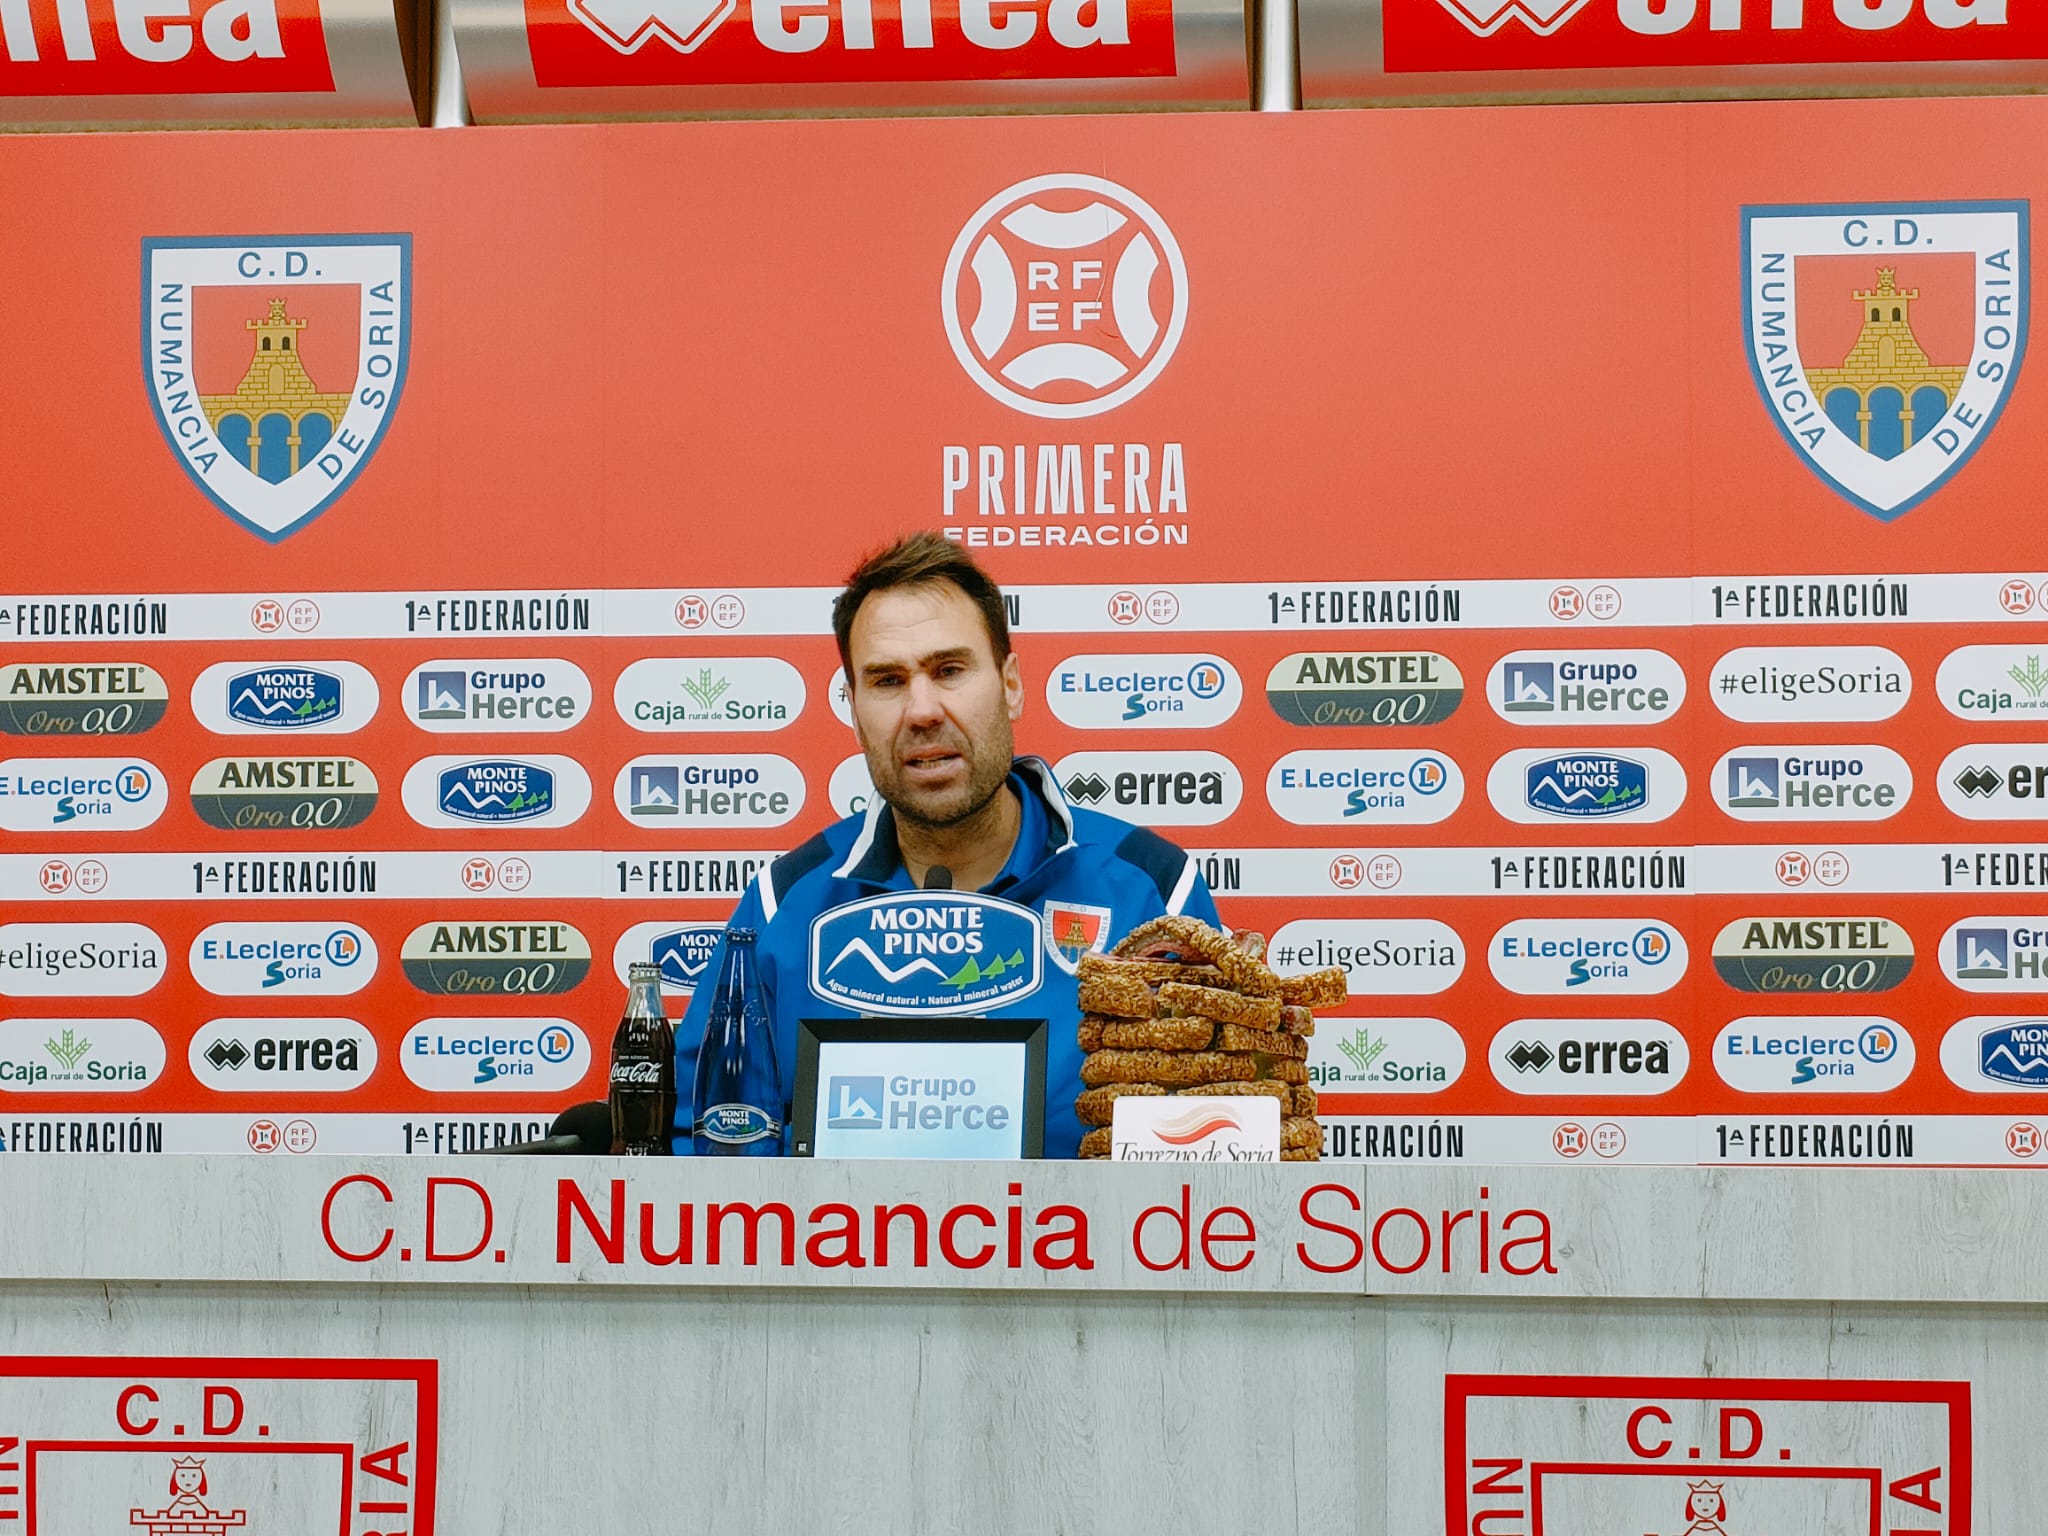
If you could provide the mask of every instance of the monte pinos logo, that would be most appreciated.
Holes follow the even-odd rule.
[[[1884,521],[1896,519],[1938,491],[1967,464],[1995,428],[2023,360],[2030,314],[2029,206],[2024,200],[1745,208],[1742,215],[1746,339],[1754,378],[1781,433],[1807,466],[1852,504]]]
[[[143,243],[143,363],[157,420],[171,448],[204,494],[227,515],[271,542],[282,540],[331,506],[356,479],[383,439],[404,385],[410,337],[411,241],[404,233],[284,237],[147,238]]]

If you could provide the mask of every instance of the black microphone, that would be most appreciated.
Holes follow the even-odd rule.
[[[945,866],[936,864],[929,867],[923,882],[923,889],[930,891],[952,890],[954,886],[953,873]]]
[[[608,1155],[612,1147],[613,1130],[609,1103],[605,1101],[589,1101],[574,1105],[559,1114],[550,1126],[550,1133],[546,1139],[487,1149],[491,1155]]]

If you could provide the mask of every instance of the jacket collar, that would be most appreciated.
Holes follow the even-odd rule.
[[[1050,766],[1037,756],[1014,757],[1007,782],[1018,794],[1025,808],[1018,845],[1003,873],[1023,881],[1056,856],[1076,845],[1073,811],[1056,780]],[[875,795],[844,859],[833,871],[834,877],[872,885],[887,885],[902,867],[894,815],[886,801]],[[1043,832],[1037,848],[1028,850],[1022,844],[1034,828]]]

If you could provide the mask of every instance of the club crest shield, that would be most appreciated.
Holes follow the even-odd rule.
[[[1896,519],[1936,492],[1968,462],[1996,426],[2024,356],[2030,312],[2029,204],[2006,201],[1748,207],[1743,210],[1744,313],[1751,368],[1767,408],[1796,453],[1843,497],[1883,521]]]
[[[1101,953],[1105,949],[1112,922],[1112,912],[1109,908],[1074,902],[1048,900],[1043,904],[1045,941],[1048,953],[1061,968],[1071,974],[1076,972],[1080,958],[1088,953]]]
[[[410,236],[399,233],[300,237],[146,238],[143,243],[143,364],[156,419],[173,452],[208,498],[231,517],[270,542],[282,540],[328,508],[353,482],[382,442],[406,377],[410,327]]]

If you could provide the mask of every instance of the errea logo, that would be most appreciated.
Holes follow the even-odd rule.
[[[1148,203],[1117,183],[1085,174],[1039,176],[1006,188],[983,204],[960,231],[946,262],[941,292],[942,318],[953,353],[975,383],[996,400],[1035,417],[1073,419],[1097,415],[1128,402],[1158,378],[1178,345],[1188,314],[1188,277],[1179,245],[1162,218]]]

